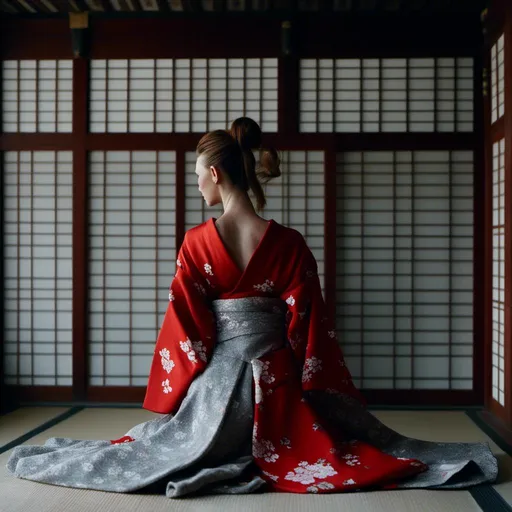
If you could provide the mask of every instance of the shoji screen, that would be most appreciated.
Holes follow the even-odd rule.
[[[277,132],[277,80],[278,62],[276,58],[248,59],[149,59],[91,60],[90,128],[92,132],[204,132],[212,129],[225,128],[238,116],[246,115],[256,120],[264,132]]]
[[[3,62],[3,90],[2,115],[4,132],[72,132],[72,93],[73,85],[71,60],[8,60]]]
[[[471,58],[410,58],[406,59],[301,59],[300,64],[300,132],[465,132],[473,130],[473,62]]]
[[[23,151],[19,152],[4,152],[4,198],[4,329],[3,338],[5,359],[4,372],[6,384],[23,385],[69,386],[72,382],[72,165],[72,152]]]
[[[282,176],[275,178],[263,187],[267,200],[267,205],[261,215],[289,227],[296,229],[303,234],[317,261],[322,288],[324,284],[324,212],[325,208],[324,193],[324,152],[310,151],[280,151]],[[188,152],[186,156],[185,199],[186,203],[185,220],[186,230],[212,217],[219,217],[222,213],[222,206],[208,207],[204,201],[197,187],[197,177],[194,173],[196,157],[194,152]]]
[[[501,36],[492,48],[491,55],[491,82],[492,86],[491,107],[491,122],[495,122],[504,115],[505,107],[505,66],[504,43],[504,35]]]
[[[505,231],[505,139],[493,144],[493,205],[492,240],[493,254],[492,291],[492,397],[505,407]]]
[[[466,151],[367,151],[339,154],[337,181],[337,327],[347,360],[357,385],[365,388],[406,389],[472,389],[473,337],[473,154]]]
[[[90,360],[89,385],[146,385],[155,342],[168,302],[168,289],[175,271],[175,186],[176,164],[175,153],[170,151],[94,151],[90,158],[90,235],[89,346]]]

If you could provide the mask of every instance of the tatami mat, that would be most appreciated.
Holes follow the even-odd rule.
[[[28,408],[21,408],[13,411],[0,417],[0,447],[41,425],[67,411],[70,407],[32,407]]]
[[[372,411],[381,421],[404,435],[431,441],[452,442],[489,442],[492,450],[499,460],[499,474],[498,481],[493,487],[505,500],[512,507],[512,458],[505,452],[463,412],[455,411]]]
[[[331,512],[343,510],[351,511],[380,512],[462,512],[481,511],[480,507],[468,491],[448,491],[408,490],[363,492],[329,495],[304,495],[271,493],[242,496],[217,496],[179,499],[171,500],[162,495],[144,495],[124,494],[69,488],[38,483],[13,477],[5,467],[11,449],[0,455],[0,512],[7,512],[96,512],[100,510],[107,512],[132,512],[149,509],[153,512],[210,511],[234,512],[259,510],[286,512]],[[512,459],[507,455],[462,411],[372,411],[379,419],[402,434],[427,440],[450,441],[488,441],[500,460],[500,481],[495,487],[505,496],[509,496]],[[158,416],[146,410],[129,408],[86,408],[74,415],[36,435],[22,444],[43,444],[48,437],[69,437],[75,439],[112,439],[119,438],[134,425]],[[42,415],[40,406],[20,409],[1,418],[1,425],[11,434],[2,436],[9,441],[20,436],[37,425],[37,418],[42,419],[41,423],[62,412],[62,408],[47,408],[48,414]]]

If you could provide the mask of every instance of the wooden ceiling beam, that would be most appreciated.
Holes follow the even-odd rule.
[[[111,12],[114,10],[112,5],[109,0],[100,0],[100,2],[105,12]]]
[[[84,0],[74,0],[80,12],[90,11],[90,9]]]
[[[322,12],[365,14],[378,12],[397,13],[424,13],[428,14],[439,13],[479,13],[485,8],[486,0],[243,0],[243,12],[291,11],[296,12],[305,12],[304,8],[311,6],[315,11]],[[13,15],[30,14],[41,14],[70,11],[92,11],[84,0],[46,0],[0,0],[0,11]],[[204,12],[203,0],[153,0],[157,3],[160,13],[167,13],[171,11],[183,11],[193,13]],[[116,11],[110,0],[95,0],[102,10],[94,10],[96,15],[106,12],[123,12],[142,11],[142,0],[118,0],[121,11]],[[212,10],[217,13],[227,12],[227,0],[211,0]]]
[[[183,10],[186,12],[203,12],[203,6],[201,0],[182,0]],[[214,8],[215,10],[215,5]]]
[[[8,0],[0,0],[0,6],[2,10],[3,11],[8,12],[12,14],[15,14],[19,12],[18,8],[14,7],[13,2],[12,2]]]
[[[171,11],[170,6],[168,0],[157,0],[158,6],[160,12],[167,13]]]

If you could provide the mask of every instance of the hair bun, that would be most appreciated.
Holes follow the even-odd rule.
[[[246,117],[241,117],[232,122],[229,132],[238,143],[244,151],[260,148],[262,143],[262,133],[259,125],[253,119]]]
[[[260,177],[265,181],[281,176],[280,163],[280,159],[277,151],[273,148],[265,148],[260,151],[260,167],[258,175]]]

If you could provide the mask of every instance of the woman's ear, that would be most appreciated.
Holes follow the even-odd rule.
[[[220,173],[216,167],[214,166],[210,166],[210,171],[212,179],[212,180],[214,183],[218,183],[220,179]]]

